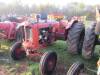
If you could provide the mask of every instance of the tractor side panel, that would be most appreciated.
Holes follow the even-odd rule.
[[[37,26],[34,26],[32,30],[33,34],[33,40],[34,48],[39,48],[39,31]]]
[[[56,24],[55,24],[53,28],[53,32],[55,32],[56,39],[60,39],[64,40],[65,38],[65,27],[59,23],[58,23]]]

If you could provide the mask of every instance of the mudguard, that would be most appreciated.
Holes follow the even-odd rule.
[[[66,25],[66,30],[72,27],[73,24],[79,21],[77,17],[74,18],[74,16],[68,23],[68,25]]]

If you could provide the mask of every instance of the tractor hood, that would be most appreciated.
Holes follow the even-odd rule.
[[[7,31],[9,27],[16,27],[16,23],[14,22],[0,22],[0,29],[7,29]]]
[[[19,23],[18,24],[16,28],[17,29],[18,29],[23,26],[31,26],[31,24],[27,21],[23,21],[25,22]]]

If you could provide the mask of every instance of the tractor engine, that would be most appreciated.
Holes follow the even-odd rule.
[[[44,44],[49,43],[50,39],[49,37],[50,37],[52,33],[50,28],[48,26],[47,28],[43,28],[38,31],[40,31],[39,38],[39,43],[41,44],[46,43]]]

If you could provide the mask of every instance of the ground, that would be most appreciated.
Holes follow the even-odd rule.
[[[6,42],[5,46],[2,46],[3,49],[3,47],[6,48],[2,50],[1,48],[0,53],[0,75],[40,75],[39,68],[39,62],[35,62],[31,59],[27,58],[20,61],[13,61],[10,56],[10,45],[7,44],[10,42]],[[80,61],[84,63],[85,63],[85,67],[89,69],[92,69],[96,71],[96,63],[98,59],[97,52],[96,55],[93,59],[89,60],[87,60],[83,59],[81,55],[72,55],[67,52],[67,45],[65,41],[58,40],[60,41],[56,41],[53,45],[48,47],[48,48],[41,50],[43,52],[49,51],[53,51],[57,52],[58,56],[58,60],[56,68],[54,72],[54,75],[66,75],[66,73],[71,65],[72,65],[73,62]],[[89,71],[85,71],[89,74],[87,75],[95,75],[97,74]],[[98,51],[99,47],[98,45],[96,48],[96,52]],[[3,43],[2,43],[3,45],[5,44]],[[37,58],[32,58],[35,59]]]

